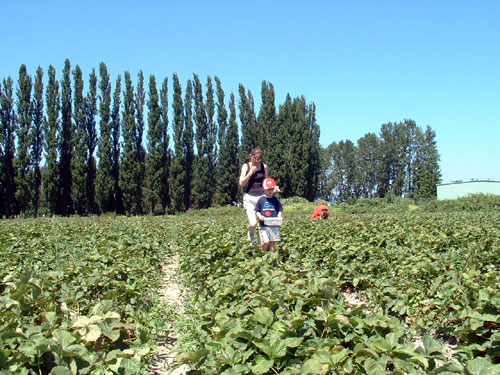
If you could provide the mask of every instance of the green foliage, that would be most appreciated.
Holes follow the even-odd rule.
[[[334,209],[340,212],[355,214],[368,213],[405,213],[417,211],[418,212],[469,212],[500,211],[500,196],[496,195],[480,194],[472,194],[466,197],[450,200],[443,200],[425,199],[415,200],[397,197],[392,194],[388,194],[385,198],[358,199],[348,203],[342,203],[334,205]]]
[[[113,176],[113,155],[112,132],[112,125],[110,121],[111,91],[111,85],[109,81],[109,74],[107,70],[107,66],[102,61],[99,70],[100,79],[99,84],[99,126],[100,130],[99,134],[98,143],[97,157],[99,161],[96,178],[96,199],[99,206],[100,212],[106,212],[115,210],[114,201],[115,194]]]
[[[170,169],[172,158],[171,152],[169,148],[169,141],[170,139],[168,126],[169,122],[168,117],[168,77],[166,77],[163,82],[160,92],[161,122],[161,156],[162,174],[160,184],[160,194],[162,209],[164,214],[171,205],[171,199],[169,182],[170,174]]]
[[[144,177],[144,152],[142,144],[142,137],[143,125],[141,122],[143,99],[144,99],[142,71],[139,75],[137,91],[134,101],[134,90],[129,72],[125,72],[124,107],[122,113],[122,127],[123,143],[124,147],[120,172],[120,188],[122,189],[125,212],[130,215],[137,215],[143,213],[142,200],[142,184]]]
[[[121,138],[120,140],[121,130],[120,108],[121,100],[121,76],[118,75],[116,82],[111,113],[111,157],[110,161],[111,165],[111,183],[112,195],[111,199],[113,210],[118,214],[125,214],[123,203],[123,193],[119,184],[120,178]]]
[[[0,152],[1,159],[0,168],[0,174],[1,202],[2,215],[11,216],[17,214],[17,206],[15,194],[16,190],[14,161],[15,157],[15,139],[16,127],[14,106],[13,97],[13,82],[11,78],[3,79],[3,90],[0,86],[0,143]]]
[[[58,136],[60,129],[60,104],[59,83],[56,79],[56,73],[55,69],[51,64],[48,71],[48,81],[46,93],[46,103],[47,109],[44,124],[44,132],[45,136],[44,149],[44,156],[46,163],[47,172],[43,174],[42,180],[45,199],[48,205],[48,211],[51,215],[59,213],[60,185],[59,156],[60,143]]]
[[[214,91],[211,77],[207,75],[205,108],[207,116],[208,126],[208,137],[206,147],[206,151],[212,168],[215,168],[216,161],[218,152],[216,143],[218,134],[218,123],[214,119],[215,112]],[[215,176],[212,170],[211,179],[215,185]],[[211,187],[212,191],[213,195],[215,191],[214,187]]]
[[[314,104],[307,106],[304,97],[292,99],[288,94],[285,102],[280,108],[274,129],[275,136],[271,153],[271,162],[269,166],[269,172],[276,180],[284,197],[300,196],[312,201],[317,195],[319,188],[319,179],[321,172],[319,136],[319,128],[316,122]]]
[[[418,156],[418,164],[416,168],[414,185],[415,185],[414,197],[419,198],[429,198],[436,197],[437,193],[437,184],[439,184],[441,180],[441,175],[439,167],[439,155],[437,151],[436,134],[430,127],[427,127],[422,139],[420,140],[421,144],[420,152]]]
[[[181,140],[182,148],[182,167],[185,171],[184,180],[180,180],[175,183],[183,184],[183,205],[185,210],[191,209],[192,199],[193,175],[194,163],[195,159],[194,142],[193,120],[192,109],[193,88],[191,80],[188,80],[185,94],[184,105],[184,127]]]
[[[306,168],[303,172],[303,176],[307,182],[301,195],[308,200],[313,201],[317,197],[320,186],[320,176],[322,172],[321,147],[319,142],[320,136],[320,128],[316,121],[316,107],[314,103],[310,103],[305,110],[305,117],[304,140],[302,145],[303,155],[301,162],[306,164]]]
[[[64,215],[69,215],[74,213],[74,208],[71,193],[73,184],[72,167],[71,169],[73,154],[73,134],[75,134],[75,130],[72,119],[73,113],[72,102],[71,77],[71,68],[70,61],[66,58],[63,70],[63,76],[61,80],[61,130],[59,134],[59,153],[60,157],[59,162],[59,169],[60,177],[59,177],[61,193],[59,203],[59,214]]]
[[[166,310],[162,311],[157,297],[162,265],[170,250],[170,244],[174,234],[175,221],[168,218],[153,221],[149,219],[108,218],[104,219],[50,219],[2,221],[0,227],[0,266],[0,328],[0,372],[15,374],[37,373],[102,374],[137,374],[146,372],[147,357],[154,347],[155,335],[168,328],[164,322]]]
[[[263,80],[261,90],[261,105],[257,119],[257,123],[259,135],[258,138],[261,143],[260,145],[266,152],[266,159],[269,165],[275,165],[276,160],[280,157],[276,150],[275,146],[278,140],[278,130],[276,120],[275,94],[273,85]]]
[[[23,64],[19,72],[17,106],[12,105],[12,79],[4,80],[2,124],[13,122],[14,126],[2,125],[2,132],[16,128],[11,138],[18,147],[2,149],[1,170],[2,214],[38,214],[40,202],[43,214],[69,215],[75,212],[80,215],[114,212],[118,214],[141,214],[145,212],[144,197],[148,200],[148,211],[161,213],[230,204],[238,200],[237,172],[241,164],[234,158],[236,153],[242,161],[253,146],[263,146],[271,174],[280,181],[283,196],[299,195],[313,201],[320,188],[326,196],[324,179],[320,182],[321,168],[327,164],[320,161],[319,128],[316,123],[314,103],[307,105],[303,96],[292,100],[289,95],[278,119],[273,85],[263,80],[259,115],[256,119],[254,98],[251,92],[239,85],[239,114],[236,113],[235,102],[230,103],[229,121],[220,80],[216,77],[218,101],[216,106],[211,76],[207,77],[205,100],[198,75],[187,81],[184,106],[179,80],[174,73],[173,133],[174,137],[174,150],[169,149],[168,118],[168,79],[164,80],[160,94],[151,91],[147,103],[157,102],[151,118],[159,126],[161,157],[151,156],[156,161],[148,167],[148,178],[145,182],[146,154],[143,146],[145,93],[143,72],[139,71],[136,93],[128,72],[123,93],[121,89],[121,75],[117,77],[112,103],[110,77],[105,62],[99,64],[99,80],[93,68],[86,89],[79,65],[72,72],[70,60],[65,59],[61,80],[56,79],[55,69],[50,65],[46,93],[46,116],[44,120],[43,71],[38,68],[35,91],[31,102],[31,79]],[[241,121],[242,143],[240,148],[237,115]],[[41,167],[43,138],[46,164]],[[2,133],[2,146],[7,146],[8,135]],[[11,194],[17,189],[17,198]],[[217,105],[217,120],[214,119]]]
[[[291,192],[293,188],[291,185],[291,169],[289,163],[289,156],[291,151],[291,144],[290,135],[292,131],[291,127],[293,123],[292,116],[292,101],[291,96],[287,94],[285,101],[280,107],[277,119],[278,127],[278,137],[281,141],[276,143],[276,153],[282,156],[274,161],[275,164],[269,166],[270,172],[277,182],[283,192],[284,191]]]
[[[431,212],[456,211],[466,211],[470,212],[485,211],[496,211],[500,210],[500,195],[482,194],[470,194],[472,195],[451,200],[429,201],[423,201],[422,204],[426,210]]]
[[[500,235],[498,210],[426,213],[422,208],[405,213],[347,214],[333,205],[328,220],[310,220],[314,205],[303,198],[282,199],[285,216],[278,252],[264,254],[246,241],[246,216],[240,207],[229,206],[216,209],[193,210],[179,216],[50,219],[2,221],[0,227],[0,340],[1,344],[0,371],[23,374],[31,370],[41,374],[62,373],[145,374],[157,335],[175,325],[182,334],[177,360],[204,374],[318,373],[359,374],[496,374],[499,370],[498,333],[500,302],[498,291]],[[157,300],[163,264],[175,250],[179,252],[181,266],[177,279],[184,284],[185,317],[175,316]],[[474,197],[468,205],[480,204],[480,197]],[[383,201],[374,199],[380,210]]]
[[[354,144],[349,140],[341,141],[338,144],[334,143],[328,147],[328,151],[331,155],[331,163],[335,166],[329,175],[329,188],[335,191],[334,198],[340,202],[344,202],[357,195],[357,174],[355,148]]]
[[[156,80],[154,76],[150,76],[149,85],[148,118],[148,153],[146,156],[145,183],[147,191],[146,195],[149,206],[149,212],[154,213],[158,202],[161,202],[161,184],[164,173],[162,161],[162,152],[163,146],[162,141],[161,110],[159,103],[158,91],[156,85]]]
[[[357,183],[360,195],[364,197],[372,198],[375,194],[377,187],[378,168],[377,166],[380,161],[380,139],[373,133],[368,133],[357,141],[357,148],[356,163],[358,166],[358,183]]]
[[[261,147],[262,138],[257,126],[257,120],[255,114],[254,102],[252,94],[250,90],[246,91],[243,85],[239,83],[239,116],[241,127],[240,165],[246,161],[252,149],[258,146]]]
[[[183,167],[184,154],[184,150],[182,141],[184,125],[184,107],[182,97],[182,89],[177,75],[173,74],[173,111],[174,115],[173,128],[174,152],[172,163],[169,183],[170,187],[173,209],[176,211],[184,211],[184,200],[185,188],[184,181],[186,178],[186,171]]]
[[[31,147],[29,137],[32,130],[33,112],[33,107],[31,99],[32,83],[31,78],[27,72],[26,66],[23,63],[19,71],[19,76],[17,92],[17,113],[16,118],[17,124],[16,128],[17,132],[17,156],[15,160],[16,176],[15,174],[16,192],[16,199],[19,205],[20,212],[26,214],[30,207],[32,198],[33,190],[30,186],[28,177],[31,169],[30,152]]]
[[[97,78],[94,68],[89,76],[89,88],[85,102],[85,126],[84,133],[85,143],[87,147],[86,152],[86,166],[85,170],[86,178],[85,177],[86,185],[86,200],[87,206],[85,211],[89,214],[94,214],[98,213],[98,208],[96,204],[96,193],[95,189],[96,175],[96,163],[94,154],[97,143],[96,121],[97,109]]]
[[[187,313],[190,319],[182,321],[182,352],[177,357],[177,361],[189,363],[194,369],[207,374],[313,373],[404,374],[439,374],[499,373],[498,337],[497,330],[500,313],[498,302],[498,254],[500,234],[494,223],[500,219],[495,212],[428,214],[415,210],[411,214],[331,215],[328,220],[312,221],[309,216],[315,206],[302,199],[282,199],[285,207],[285,222],[282,226],[282,241],[277,245],[278,253],[261,254],[259,249],[248,245],[245,236],[245,216],[241,213],[236,217],[226,210],[220,215],[215,211],[194,212],[184,218],[186,224],[181,232],[181,268],[188,297]],[[457,342],[453,357],[449,356],[450,342]],[[354,304],[348,296],[356,294],[359,302]]]
[[[138,72],[137,90],[135,96],[135,101],[137,124],[135,140],[136,144],[135,146],[137,155],[136,165],[134,169],[136,170],[136,182],[137,186],[136,201],[136,212],[140,214],[144,213],[143,200],[143,188],[145,172],[145,150],[143,144],[143,137],[145,125],[144,118],[145,95],[144,82],[144,78],[142,70]]]
[[[43,131],[43,122],[44,118],[43,109],[44,105],[43,98],[43,69],[39,66],[36,73],[33,98],[33,127],[30,135],[31,153],[31,160],[33,167],[29,178],[31,186],[33,190],[32,199],[33,212],[35,219],[38,215],[40,200],[40,191],[42,182],[41,169],[41,162],[42,158],[44,134]]]
[[[357,142],[357,146],[349,140],[332,143],[327,149],[327,156],[324,197],[329,199],[344,202],[354,199],[378,197],[384,198],[388,193],[399,197],[418,198],[436,198],[436,186],[440,181],[441,177],[435,132],[428,126],[424,132],[413,120],[407,119],[403,122],[382,124],[378,138],[373,132],[367,134]]]
[[[86,102],[83,93],[84,86],[82,72],[78,64],[73,71],[74,90],[73,115],[75,132],[72,135],[73,155],[71,162],[72,175],[73,177],[71,194],[75,210],[79,215],[83,215],[87,213],[87,175],[86,171],[87,153],[88,148],[86,140],[87,136],[86,107]]]
[[[230,112],[229,117],[229,122],[227,122],[227,112],[224,105],[224,93],[218,77],[216,77],[218,102],[217,107],[219,130],[219,156],[217,166],[217,203],[222,206],[231,204],[237,201],[237,196],[239,187],[236,177],[238,173],[239,148],[238,127],[236,122],[235,97],[232,92],[230,96],[229,108]]]
[[[194,163],[193,178],[193,194],[194,206],[197,208],[207,208],[212,205],[213,197],[215,190],[215,174],[213,173],[215,166],[214,148],[215,146],[215,132],[213,120],[214,107],[213,100],[213,91],[210,77],[208,77],[207,88],[207,99],[205,104],[203,98],[202,86],[197,75],[194,73],[194,106],[196,130],[195,137],[196,141],[197,153]]]

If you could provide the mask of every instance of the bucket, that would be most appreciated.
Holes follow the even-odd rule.
[[[273,217],[269,218],[264,218],[264,224],[267,226],[278,226],[282,225],[283,219],[282,217]]]

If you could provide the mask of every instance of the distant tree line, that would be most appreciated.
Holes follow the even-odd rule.
[[[30,76],[25,65],[20,66],[17,84],[9,76],[0,82],[0,215],[87,215],[111,212],[130,215],[171,213],[231,204],[240,200],[241,191],[238,185],[239,167],[254,146],[261,146],[272,176],[278,181],[283,197],[299,196],[313,201],[318,195],[322,181],[321,149],[315,106],[306,102],[304,97],[292,98],[288,94],[285,102],[276,108],[274,86],[267,81],[262,82],[260,111],[256,114],[253,94],[240,83],[238,104],[233,92],[229,95],[228,108],[220,79],[208,76],[204,86],[196,74],[182,87],[177,74],[172,75],[172,103],[169,103],[169,81],[166,77],[159,85],[152,74],[146,83],[142,71],[138,73],[135,88],[129,71],[117,76],[113,86],[106,64],[102,63],[85,80],[79,66],[72,67],[67,59],[59,79],[53,66],[49,66],[46,79],[40,66],[34,76]]]
[[[436,197],[436,184],[441,183],[441,175],[435,133],[429,126],[424,130],[413,121],[408,119],[403,122],[382,124],[379,135],[370,132],[358,140],[356,144],[349,140],[331,143],[323,152],[323,171],[320,195],[329,200],[341,202],[347,202],[362,198],[383,197],[390,195],[415,199]]]

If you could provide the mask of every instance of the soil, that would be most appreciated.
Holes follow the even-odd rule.
[[[189,370],[185,364],[177,368],[174,364],[174,359],[176,354],[178,335],[174,335],[172,332],[164,337],[163,342],[158,343],[159,353],[155,356],[150,369],[149,375],[183,375],[187,374]],[[163,282],[163,287],[160,291],[161,298],[169,305],[173,307],[174,311],[179,314],[183,314],[183,303],[179,286],[176,281],[176,276],[179,266],[178,255],[176,254],[169,258],[170,263],[163,268],[164,277]]]

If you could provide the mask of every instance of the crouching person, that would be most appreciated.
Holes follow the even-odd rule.
[[[325,205],[318,205],[317,207],[316,205],[314,212],[311,217],[312,220],[323,219],[327,219],[330,213],[330,212],[327,206]]]

